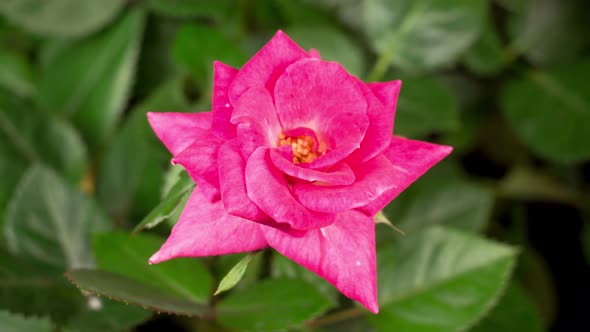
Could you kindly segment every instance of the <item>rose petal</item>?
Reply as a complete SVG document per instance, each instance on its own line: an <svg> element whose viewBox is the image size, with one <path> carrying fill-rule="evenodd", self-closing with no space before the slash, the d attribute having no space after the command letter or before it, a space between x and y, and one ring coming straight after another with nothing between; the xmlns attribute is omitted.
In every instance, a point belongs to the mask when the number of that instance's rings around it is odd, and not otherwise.
<svg viewBox="0 0 590 332"><path fill-rule="evenodd" d="M222 201L225 208L228 213L239 217L255 221L267 221L271 218L257 207L249 198L246 191L245 174L246 162L242 156L236 139L223 144L219 150L218 155L218 166Z"/></svg>
<svg viewBox="0 0 590 332"><path fill-rule="evenodd" d="M307 181L318 181L333 185L347 185L352 184L355 180L355 175L351 168L346 163L339 163L331 167L327 171L322 171L301 167L295 164L290 160L285 159L280 153L274 149L270 151L270 157L273 164L280 170L286 174L295 178Z"/></svg>
<svg viewBox="0 0 590 332"><path fill-rule="evenodd" d="M270 91L274 91L274 86L277 79L283 72L287 66L296 61L310 56L305 51L294 42L283 32L279 30L269 42L250 60L246 63L235 77L230 87L230 99L234 105L244 92L253 87L262 87L266 88Z"/></svg>
<svg viewBox="0 0 590 332"><path fill-rule="evenodd" d="M395 81L383 82L376 82L368 83L367 86L380 101L388 112L392 112L393 116L395 113L396 107L400 90L402 86L402 80L393 80Z"/></svg>
<svg viewBox="0 0 590 332"><path fill-rule="evenodd" d="M359 211L351 210L337 214L335 222L331 226L309 231L305 235L297 237L273 228L263 228L264 232L269 245L285 256L314 272L332 284L342 293L352 299L358 301L373 313L378 313L376 277L376 263L374 222L372 218Z"/></svg>
<svg viewBox="0 0 590 332"><path fill-rule="evenodd" d="M261 146L266 146L267 142L265 137L261 133L261 129L257 126L251 123L238 123L236 128L238 143L241 152L244 158L248 158L252 153L255 149Z"/></svg>
<svg viewBox="0 0 590 332"><path fill-rule="evenodd" d="M236 136L235 126L230 123L231 113L232 115L233 107L230 102L228 93L230 84L238 71L232 67L215 60L214 65L213 97L212 99L212 124L211 129L222 138L231 139Z"/></svg>
<svg viewBox="0 0 590 332"><path fill-rule="evenodd" d="M386 206L392 200L433 166L449 154L450 154L453 148L449 146L435 144L393 136L389 148L382 154L388 159L395 169L395 174L397 186L389 189L360 209L370 215L374 215Z"/></svg>
<svg viewBox="0 0 590 332"><path fill-rule="evenodd" d="M259 147L252 154L248 160L246 166L246 185L248 197L262 210L279 223L287 223L293 228L299 230L306 230L319 228L332 224L335 215L315 212L309 210L300 204L292 195L289 189L289 185L281 172L275 168L270 160L269 153L269 149L265 147Z"/></svg>
<svg viewBox="0 0 590 332"><path fill-rule="evenodd" d="M259 224L227 214L220 200L214 203L209 202L203 194L196 188L187 202L179 220L172 230L171 234L161 248L150 258L149 263L154 264L178 257L197 257L229 254L259 250L268 246Z"/></svg>
<svg viewBox="0 0 590 332"><path fill-rule="evenodd" d="M362 163L374 157L385 150L389 145L391 136L393 132L394 118L398 95L401 88L401 80L382 83L372 83L368 85L359 80L357 82L363 91L368 103L368 107L367 114L369 118L369 126L359 149L354 152L351 157L357 163Z"/></svg>
<svg viewBox="0 0 590 332"><path fill-rule="evenodd" d="M309 56L313 58L320 59L321 59L321 55L319 51L317 49L313 48L312 47L309 51Z"/></svg>
<svg viewBox="0 0 590 332"><path fill-rule="evenodd" d="M216 200L220 198L220 190L219 177L217 163L217 159L218 151L223 141L210 131L198 133L194 142L187 148L172 159L172 162L180 164L185 168L188 173L211 201Z"/></svg>
<svg viewBox="0 0 590 332"><path fill-rule="evenodd" d="M277 81L274 94L276 109L281 123L286 131L300 127L306 127L314 130L321 140L325 142L331 151L313 161L309 167L315 169L322 168L332 165L346 157L359 147L369 124L366 98L353 77L348 74L343 67L334 62L328 62L315 59L304 59L289 66Z"/></svg>
<svg viewBox="0 0 590 332"><path fill-rule="evenodd" d="M196 132L208 130L211 125L211 112L195 113L183 113L165 112L161 113L155 112L147 112L148 121L158 137L172 154L175 155L187 148L194 140Z"/></svg>
<svg viewBox="0 0 590 332"><path fill-rule="evenodd" d="M240 147L246 159L259 146L276 146L278 140L278 136L282 130L270 93L266 89L260 88L251 88L243 94L235 106L230 122L237 125L237 138L240 143Z"/></svg>
<svg viewBox="0 0 590 332"><path fill-rule="evenodd" d="M398 186L399 177L396 175L397 171L385 156L379 155L354 169L356 182L347 186L324 186L301 182L293 184L292 190L293 194L302 205L312 210L325 213L336 213L367 205L372 201L387 191Z"/></svg>

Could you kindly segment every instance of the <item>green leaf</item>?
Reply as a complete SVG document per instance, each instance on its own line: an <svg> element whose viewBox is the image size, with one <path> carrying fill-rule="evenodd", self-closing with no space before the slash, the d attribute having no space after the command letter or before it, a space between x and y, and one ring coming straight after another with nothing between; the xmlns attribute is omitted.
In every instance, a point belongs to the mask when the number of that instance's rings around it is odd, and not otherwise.
<svg viewBox="0 0 590 332"><path fill-rule="evenodd" d="M17 53L4 50L0 50L0 85L15 94L22 97L29 97L33 95L36 89L35 84L35 79L32 67L27 61L23 55Z"/></svg>
<svg viewBox="0 0 590 332"><path fill-rule="evenodd" d="M344 67L353 75L360 76L365 70L364 54L360 46L345 33L331 26L307 26L299 25L287 28L285 32L302 47L305 49L315 48L320 52L322 59L339 62Z"/></svg>
<svg viewBox="0 0 590 332"><path fill-rule="evenodd" d="M31 55L36 53L39 41L39 38L35 37L11 23L2 16L2 13L0 9L0 48L16 52L23 55Z"/></svg>
<svg viewBox="0 0 590 332"><path fill-rule="evenodd" d="M32 155L31 148L22 138L20 128L13 122L12 117L14 117L20 121L20 116L28 113L22 111L25 107L19 99L0 90L0 174L2 174L2 181L0 181L0 226L3 225L4 215L4 209L18 182L28 165Z"/></svg>
<svg viewBox="0 0 590 332"><path fill-rule="evenodd" d="M51 323L49 319L45 318L25 317L21 315L12 313L5 311L0 311L0 324L3 332L52 332L53 328Z"/></svg>
<svg viewBox="0 0 590 332"><path fill-rule="evenodd" d="M321 328L313 328L314 322L310 322L310 328L306 329L305 328L297 332L377 332L369 323L365 318L361 316L362 317L350 319L344 319L339 321L329 322L324 326L321 325ZM342 313L348 312L344 310L340 312ZM326 320L328 320L330 316L326 316ZM335 317L339 313L334 313ZM322 318L321 318L317 321L321 322Z"/></svg>
<svg viewBox="0 0 590 332"><path fill-rule="evenodd" d="M285 12L281 6L280 1L270 0L257 0L256 5L249 9L247 4L243 3L241 4L241 8L234 12L238 12L228 18L235 24L240 21L244 22L248 20L255 22L256 30L261 31L267 31L271 33L284 26L287 22L291 22L290 18L284 16ZM300 3L295 3L293 7L300 9ZM226 27L225 31L229 32ZM232 34L230 35L234 36L236 35Z"/></svg>
<svg viewBox="0 0 590 332"><path fill-rule="evenodd" d="M180 29L173 44L173 53L175 58L178 63L188 69L193 76L203 86L209 88L213 72L213 61L218 60L235 67L241 67L247 59L243 52L236 45L217 29L201 25L187 25Z"/></svg>
<svg viewBox="0 0 590 332"><path fill-rule="evenodd" d="M590 74L590 60L579 62L557 67L547 71L534 71L527 74L524 78L506 84L501 97L501 103L504 113L512 127L520 138L535 152L544 157L563 162L577 162L586 160L590 158L590 116L590 85L586 84L587 78Z"/></svg>
<svg viewBox="0 0 590 332"><path fill-rule="evenodd" d="M163 190L167 193L160 203L134 228L133 233L137 233L145 229L150 229L156 227L157 225L171 217L183 205L182 203L185 198L192 193L192 189L196 186L194 182L183 169L179 166L183 171L178 178L175 184L168 190ZM171 170L177 169L175 165Z"/></svg>
<svg viewBox="0 0 590 332"><path fill-rule="evenodd" d="M464 61L469 69L476 73L484 76L498 74L503 68L508 60L508 55L504 49L497 31L491 22L491 18L488 18L483 31L479 38L465 54Z"/></svg>
<svg viewBox="0 0 590 332"><path fill-rule="evenodd" d="M94 239L94 250L99 268L105 271L114 272L151 286L156 287L171 294L190 300L196 303L202 303L206 302L211 289L212 279L207 270L198 260L190 258L179 258L155 265L149 265L148 260L161 246L164 239L155 236L144 234L131 236L129 233L121 232L98 234Z"/></svg>
<svg viewBox="0 0 590 332"><path fill-rule="evenodd" d="M11 144L18 150L21 157L31 162L42 161L59 171L72 181L80 180L86 167L87 150L77 132L66 123L51 118L39 112L29 111L27 115L23 115L21 110L0 112L1 131L9 141L5 143Z"/></svg>
<svg viewBox="0 0 590 332"><path fill-rule="evenodd" d="M238 283L232 289L246 289L259 281L261 274L265 273L264 266L266 258L262 255L254 255L248 264L248 266ZM251 253L240 253L236 254L225 255L215 258L212 269L216 272L215 277L216 280L220 280L228 274L233 267Z"/></svg>
<svg viewBox="0 0 590 332"><path fill-rule="evenodd" d="M88 332L119 331L128 331L137 325L147 320L153 313L145 309L114 301L104 298L100 298L94 295L87 296L86 302L81 311L75 315L72 319L67 322L67 327L73 331Z"/></svg>
<svg viewBox="0 0 590 332"><path fill-rule="evenodd" d="M41 78L39 89L39 101L42 106L72 120L92 146L100 145L112 132L116 125L127 100L133 81L135 67L143 25L143 13L139 11L133 11L123 17L114 25L100 34L91 38L72 43L49 63Z"/></svg>
<svg viewBox="0 0 590 332"><path fill-rule="evenodd" d="M217 308L217 317L223 325L241 331L269 331L282 330L300 325L305 321L313 318L321 314L331 306L331 302L323 296L311 285L301 280L287 279L272 279L260 282L249 288L234 292L230 294L219 302Z"/></svg>
<svg viewBox="0 0 590 332"><path fill-rule="evenodd" d="M8 248L12 252L60 269L75 267L87 267L95 265L90 248L89 237L92 232L110 228L110 223L89 199L80 192L70 187L51 170L37 164L29 168L19 183L15 193L7 206L4 233Z"/></svg>
<svg viewBox="0 0 590 332"><path fill-rule="evenodd" d="M244 275L249 264L252 259L258 252L250 252L234 266L224 277L221 281L217 289L214 294L215 295L225 292L231 289L237 285Z"/></svg>
<svg viewBox="0 0 590 332"><path fill-rule="evenodd" d="M437 227L433 227L421 232L401 238L397 243L381 248L378 253L378 262L379 298L381 306L379 315L372 315L367 317L373 326L379 331L402 331L439 332L464 330L479 320L497 301L509 277L515 262L516 251L512 248L470 235Z"/></svg>
<svg viewBox="0 0 590 332"><path fill-rule="evenodd" d="M338 1L328 0L301 0L320 9L328 13L336 12L338 17L342 23L354 28L355 30L362 31L366 30L366 22L370 17L369 13L365 8L365 1L349 0L342 0Z"/></svg>
<svg viewBox="0 0 590 332"><path fill-rule="evenodd" d="M445 132L438 140L439 143L452 146L454 155L464 155L474 150L480 142L477 141L481 137L482 123L487 123L488 119L482 114L487 111L482 108L480 103L481 91L478 86L474 87L476 83L473 81L467 81L467 82L460 80L453 90L460 100L462 100L460 109L462 109L460 116L460 127L456 130ZM496 144L493 140L490 144Z"/></svg>
<svg viewBox="0 0 590 332"><path fill-rule="evenodd" d="M180 112L188 111L190 108L181 91L180 80L175 79L164 83L145 101L138 107L134 109L120 131L114 137L111 144L105 154L97 179L97 192L98 200L111 216L119 220L129 219L136 220L145 216L152 208L160 202L160 190L164 173L164 165L169 161L170 156L149 126L146 115L147 111L162 110Z"/></svg>
<svg viewBox="0 0 590 332"><path fill-rule="evenodd" d="M60 39L49 39L44 41L39 45L38 56L38 67L40 73L47 70L48 67L54 63L59 56L72 45L76 42L76 40Z"/></svg>
<svg viewBox="0 0 590 332"><path fill-rule="evenodd" d="M155 90L160 87L162 83L180 74L179 69L174 60L170 50L178 30L184 23L174 20L160 18L153 16L148 16L146 23L144 34L146 37L142 39L140 55L137 65L137 69L134 87L133 86L134 97L143 99Z"/></svg>
<svg viewBox="0 0 590 332"><path fill-rule="evenodd" d="M193 180L188 175L182 165L173 165L166 174L164 180L164 184L162 187L162 199L161 204L165 204L169 203L167 198L169 195L171 199L175 200L174 198L176 190L181 191L188 187L188 188L180 198L175 208L168 214L164 215L165 210L158 210L159 205L150 214L144 218L140 224L136 227L134 231L139 231L145 224L151 215L157 217L149 224L153 228L163 221L166 221L166 225L171 228L176 224L180 217L185 206L193 191L195 185ZM222 256L226 258L230 256Z"/></svg>
<svg viewBox="0 0 590 332"><path fill-rule="evenodd" d="M191 0L148 0L148 7L155 13L159 15L176 18L207 17L217 19L222 19L228 11L232 10L233 5L230 0L201 0L197 1Z"/></svg>
<svg viewBox="0 0 590 332"><path fill-rule="evenodd" d="M145 113L141 110L134 110L123 127L114 137L112 143L106 152L98 173L96 193L99 202L114 220L137 220L146 214L151 207L159 203L159 189L161 185L164 170L162 166L169 157L154 141L155 137L149 127Z"/></svg>
<svg viewBox="0 0 590 332"><path fill-rule="evenodd" d="M555 321L558 315L559 309L559 301L556 286L557 282L553 276L546 260L540 253L529 247L523 250L522 257L519 261L519 276L534 302L539 312L545 326L551 326ZM521 232L523 231L515 230L512 232Z"/></svg>
<svg viewBox="0 0 590 332"><path fill-rule="evenodd" d="M179 220L182 213L190 197L192 192L187 192L182 198L177 207L165 220L167 228L172 229L176 224Z"/></svg>
<svg viewBox="0 0 590 332"><path fill-rule="evenodd" d="M87 150L81 138L76 130L66 123L58 119L53 118L48 114L30 109L22 110L28 105L20 105L15 107L5 108L0 105L0 137L6 138L0 145L4 145L13 150L15 157L28 162L42 162L52 167L73 183L78 182L82 177L87 165Z"/></svg>
<svg viewBox="0 0 590 332"><path fill-rule="evenodd" d="M96 270L82 269L67 271L66 276L70 281L81 289L97 295L108 297L115 300L138 305L147 309L181 315L192 316L202 316L208 312L207 306L195 303L187 299L174 296L157 288L126 277L116 273Z"/></svg>
<svg viewBox="0 0 590 332"><path fill-rule="evenodd" d="M274 278L287 278L297 280L304 280L314 287L322 294L334 304L338 304L338 299L340 295L337 289L331 284L321 277L277 252L273 252L271 269L271 273Z"/></svg>
<svg viewBox="0 0 590 332"><path fill-rule="evenodd" d="M490 219L494 201L493 193L486 187L467 181L455 172L444 168L434 170L425 175L401 194L385 208L384 213L397 227L410 234L434 225L443 225L473 232L480 231Z"/></svg>
<svg viewBox="0 0 590 332"><path fill-rule="evenodd" d="M56 270L25 258L14 256L0 248L0 307L30 316L49 316L54 321L62 325L66 325L76 331L119 331L133 326L145 320L152 313L136 307L132 307L105 299L99 299L94 296L85 297L63 277L63 270ZM0 326L4 327L1 322Z"/></svg>
<svg viewBox="0 0 590 332"><path fill-rule="evenodd" d="M480 0L453 0L449 1L427 0L406 0L400 1L372 0L362 2L362 12L356 15L362 15L362 23L361 27L365 29L372 47L384 59L380 65L387 65L391 64L403 70L413 72L433 69L451 63L476 40L481 30L486 1Z"/></svg>
<svg viewBox="0 0 590 332"><path fill-rule="evenodd" d="M276 10L280 10L280 17L282 18L291 25L303 27L306 26L329 25L334 25L337 23L335 19L324 10L317 8L317 3L309 3L309 1L303 0L272 0L268 2L277 8L270 8L275 10L275 12L268 13L269 16L275 16L276 20ZM299 40L295 39L298 42L299 44Z"/></svg>
<svg viewBox="0 0 590 332"><path fill-rule="evenodd" d="M528 59L537 64L545 64L568 63L580 56L590 45L590 35L579 31L588 31L590 27L586 14L590 7L587 1L583 0L562 1L558 0L529 0L526 12L518 15L516 25L512 30L513 39L512 43L514 48L525 55Z"/></svg>
<svg viewBox="0 0 590 332"><path fill-rule="evenodd" d="M570 205L582 207L586 206L588 197L580 193L573 188L568 186L564 186L559 178L554 177L550 174L528 166L518 165L511 169L498 184L498 192L502 197L514 200L540 201L551 202L558 202Z"/></svg>
<svg viewBox="0 0 590 332"><path fill-rule="evenodd" d="M175 164L170 166L164 177L164 182L161 189L161 195L162 199L163 199L171 195L180 190L189 184L191 179L190 177L182 165L178 164Z"/></svg>
<svg viewBox="0 0 590 332"><path fill-rule="evenodd" d="M126 2L122 0L103 0L98 2L93 0L3 0L0 4L0 13L4 15L8 20L33 33L44 36L53 37L80 37L96 31L107 24L115 17L125 4Z"/></svg>
<svg viewBox="0 0 590 332"><path fill-rule="evenodd" d="M487 317L486 317L470 331L473 332L488 332L507 331L530 332L541 332L545 329L543 329L539 314L523 288L513 281L507 289L497 305L491 311Z"/></svg>
<svg viewBox="0 0 590 332"><path fill-rule="evenodd" d="M426 77L424 78L413 78L403 79L403 86L397 104L396 110L395 133L411 137L417 137L434 132L439 132L452 131L458 129L459 125L459 111L458 102L450 90L441 83L433 78Z"/></svg>
<svg viewBox="0 0 590 332"><path fill-rule="evenodd" d="M0 174L4 175L0 185L0 228L4 223L5 208L11 196L27 166L25 161L12 159L14 158L6 152L5 147L0 144ZM9 149L8 152L12 152Z"/></svg>
<svg viewBox="0 0 590 332"><path fill-rule="evenodd" d="M525 11L530 0L495 0L496 3L501 6L505 9L512 12L521 13Z"/></svg>
<svg viewBox="0 0 590 332"><path fill-rule="evenodd" d="M21 257L13 255L0 245L0 308L29 315L48 316L54 321L61 323L66 322L80 308L82 298L77 290L68 283L63 277L63 270L43 264L25 257Z"/></svg>

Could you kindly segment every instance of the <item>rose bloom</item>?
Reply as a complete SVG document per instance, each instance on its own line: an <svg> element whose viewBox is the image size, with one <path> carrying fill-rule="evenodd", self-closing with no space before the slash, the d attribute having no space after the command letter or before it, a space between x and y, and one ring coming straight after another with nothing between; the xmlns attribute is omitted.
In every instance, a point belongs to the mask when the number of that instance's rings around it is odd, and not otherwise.
<svg viewBox="0 0 590 332"><path fill-rule="evenodd" d="M177 257L194 257L229 254L258 250L270 247L327 280L346 296L359 302L373 313L378 313L374 215L427 170L451 152L452 148L393 136L393 119L401 82L365 83L349 74L339 63L320 60L318 51L306 52L280 31L239 70L219 62L214 63L212 113L149 113L148 118L153 130L173 155L172 162L182 165L197 185L169 237L158 252L150 258L150 263L157 263Z"/></svg>

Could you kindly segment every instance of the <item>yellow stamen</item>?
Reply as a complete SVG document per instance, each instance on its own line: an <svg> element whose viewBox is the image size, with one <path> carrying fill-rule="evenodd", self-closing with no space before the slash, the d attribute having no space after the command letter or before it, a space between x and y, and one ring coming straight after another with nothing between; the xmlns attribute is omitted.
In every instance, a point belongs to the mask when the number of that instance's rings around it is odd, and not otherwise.
<svg viewBox="0 0 590 332"><path fill-rule="evenodd" d="M313 137L304 135L296 137L288 137L282 133L278 135L279 139L279 146L290 145L292 149L293 155L293 163L299 163L303 162L306 163L310 163L318 157L324 154L326 147L325 143L321 142L318 148L315 152L316 141Z"/></svg>

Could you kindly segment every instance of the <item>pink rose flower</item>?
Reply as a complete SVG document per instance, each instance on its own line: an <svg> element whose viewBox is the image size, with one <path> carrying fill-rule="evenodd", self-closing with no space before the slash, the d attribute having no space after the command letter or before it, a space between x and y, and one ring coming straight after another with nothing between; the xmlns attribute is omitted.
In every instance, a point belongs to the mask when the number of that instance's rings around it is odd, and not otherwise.
<svg viewBox="0 0 590 332"><path fill-rule="evenodd" d="M150 263L157 263L177 257L193 257L228 254L258 250L270 247L329 281L346 296L359 302L374 314L378 312L376 277L375 233L374 215L427 170L451 152L452 148L393 136L393 119L401 81L366 84L350 74L338 63L321 60L317 51L306 52L280 30L262 49L239 70L215 61L212 113L149 113L148 118L153 130L174 156L171 162L181 164L197 184L187 203L179 220L161 249L150 258Z"/></svg>

